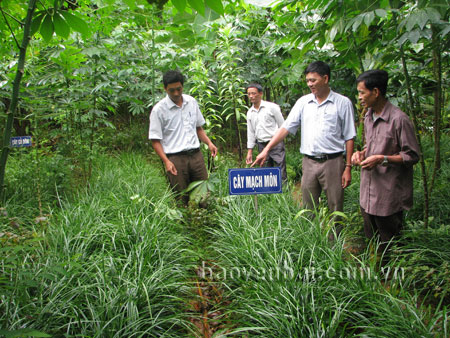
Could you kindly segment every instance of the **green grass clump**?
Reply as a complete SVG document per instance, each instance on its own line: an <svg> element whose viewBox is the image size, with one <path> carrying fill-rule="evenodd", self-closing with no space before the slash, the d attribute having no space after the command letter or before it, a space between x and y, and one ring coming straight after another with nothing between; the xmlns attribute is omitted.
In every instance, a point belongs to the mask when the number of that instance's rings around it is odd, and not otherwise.
<svg viewBox="0 0 450 338"><path fill-rule="evenodd" d="M127 337L157 336L179 337L187 322L183 318L182 292L192 261L186 249L187 242L180 234L180 214L173 206L173 201L167 191L165 180L158 171L149 166L141 155L125 154L117 158L105 157L97 159L97 166L88 188L82 191L70 202L64 202L61 210L55 211L41 237L18 246L5 246L1 281L4 292L0 308L0 322L3 329L14 330L31 328L54 336Z"/></svg>
<svg viewBox="0 0 450 338"><path fill-rule="evenodd" d="M213 247L216 253L218 264L221 268L215 277L223 282L228 291L228 297L233 300L230 310L239 328L245 328L250 336L273 337L345 337L351 336L372 337L410 337L413 329L417 336L431 337L437 329L417 305L418 295L411 294L402 288L403 276L400 271L380 270L374 257L369 250L359 257L350 257L345 251L345 235L330 244L328 240L328 217L320 211L313 220L303 217L288 195L260 196L258 212L253 209L251 197L230 198L227 207L222 210L218 219L219 227L211 230L215 240Z"/></svg>
<svg viewBox="0 0 450 338"><path fill-rule="evenodd" d="M438 228L424 229L422 224L420 223L415 225L411 225L404 231L401 242L394 250L396 258L395 264L404 268L408 277L405 286L412 290L421 294L427 302L437 305L446 304L450 304L450 248L448 244L450 241L450 225L442 225Z"/></svg>
<svg viewBox="0 0 450 338"><path fill-rule="evenodd" d="M22 227L29 227L33 222L34 218L38 217L40 213L47 214L52 209L58 206L58 194L64 194L69 191L71 167L69 160L58 154L50 154L42 155L45 150L37 149L19 149L10 155L6 168L5 177L5 192L4 201L2 205L7 213L9 218L14 218L17 223Z"/></svg>

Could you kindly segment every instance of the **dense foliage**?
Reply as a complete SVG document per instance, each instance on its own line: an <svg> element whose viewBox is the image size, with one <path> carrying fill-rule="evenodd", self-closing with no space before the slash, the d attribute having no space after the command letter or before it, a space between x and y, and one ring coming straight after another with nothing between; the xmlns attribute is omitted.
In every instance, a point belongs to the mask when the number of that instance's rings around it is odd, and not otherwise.
<svg viewBox="0 0 450 338"><path fill-rule="evenodd" d="M211 310L222 324L215 326L218 334L246 332L247 336L408 336L412 328L420 336L448 336L449 240L449 122L450 8L448 0L283 0L277 1L161 0L1 0L0 7L0 128L3 134L0 161L0 253L0 334L11 336L41 335L68 336L169 336L198 335L199 319L187 314L192 304L189 293L199 264L207 259L217 271L235 271L235 277L214 279L225 307ZM363 146L361 119L364 113L356 101L355 77L367 69L382 68L390 72L389 98L412 118L422 150L421 163L415 167L415 206L408 214L403 244L396 249L391 266L407 273L400 280L381 273L370 246L358 253L348 249L362 238L358 202L359 172L353 171L353 182L345 194L346 237L330 246L326 239L329 216L322 207L314 221L306 220L289 194L262 197L261 212L255 213L250 199L226 197L226 169L241 166L246 134L245 114L248 107L244 87L250 80L263 83L265 99L277 102L286 116L297 98L309 92L302 75L308 63L319 58L332 66L331 87L356 103L357 147ZM186 76L185 91L197 98L206 120L205 130L219 147L219 157L207 166L216 172L202 188L213 201L207 210L191 216L175 206L147 140L148 115L153 105L164 95L161 80L162 72L178 67ZM323 273L362 268L371 278L326 278L304 281L282 274L319 268ZM292 189L302 174L298 138L288 138L288 171ZM33 148L9 149L10 136L32 135ZM283 279L267 280L265 272L280 269ZM241 273L253 269L252 276Z"/></svg>
<svg viewBox="0 0 450 338"><path fill-rule="evenodd" d="M356 101L354 78L363 71L372 68L384 68L391 74L391 99L412 116L419 136L423 133L434 135L434 153L428 163L422 158L421 167L427 212L435 180L441 165L440 134L447 131L449 121L448 86L449 7L447 0L393 1L325 1L319 0L299 1L259 2L265 7L253 6L246 2L222 2L218 0L161 2L108 0L76 1L20 1L4 0L0 6L3 18L0 22L2 36L0 86L0 107L8 117L3 139L5 146L11 135L33 134L37 145L52 144L82 166L85 177L90 175L93 150L102 140L101 126L113 127L111 115L147 115L153 104L162 96L161 73L170 68L180 68L187 75L186 89L199 99L207 121L207 130L223 147L237 151L240 158L244 147L246 105L243 88L250 80L260 81L265 87L265 97L280 104L286 114L300 95L308 91L302 79L302 72L311 60L322 59L332 65L332 87ZM0 161L0 178L2 183L8 152L4 147ZM32 40L26 46L19 43L27 26ZM363 112L358 109L358 123ZM360 129L358 145L362 144ZM28 12L28 23L24 18Z"/></svg>
<svg viewBox="0 0 450 338"><path fill-rule="evenodd" d="M156 157L131 152L117 156L105 155L94 159L92 176L86 188L63 189L68 180L77 178L68 173L61 180L52 199L52 182L41 181L47 202L57 200L61 204L51 208L51 213L38 217L37 198L16 194L2 211L0 227L1 263L0 324L7 337L96 335L104 337L141 336L190 337L195 336L212 337L204 327L215 327L217 334L246 334L250 337L292 337L317 335L338 337L382 335L408 337L411 328L425 336L448 336L450 271L448 266L450 231L448 224L427 231L409 216L403 244L394 250L389 266L380 267L372 245L359 248L357 244L362 239L360 219L356 213L358 178L346 196L345 236L332 243L327 240L331 217L324 206L320 208L314 220L305 218L289 188L281 195L259 195L257 211L253 198L246 196L227 196L227 168L236 165L233 158L220 158L216 163L207 209L179 210L169 194ZM42 171L49 174L57 162L48 156L42 159ZM210 291L194 293L206 280ZM205 302L217 299L218 304L207 307ZM21 165L20 159L12 158L11 163ZM16 170L10 176L21 177Z"/></svg>
<svg viewBox="0 0 450 338"><path fill-rule="evenodd" d="M38 329L54 336L64 336L95 335L107 337L158 336L162 335L178 337L177 332L187 325L183 319L182 306L182 283L187 279L189 266L194 263L189 254L186 239L180 232L180 213L172 209L164 180L159 174L159 170L147 164L142 156L131 154L115 158L105 157L97 161L89 189L80 191L70 201L62 202L61 208L52 215L39 218L36 223L21 219L14 220L19 231L9 232L4 221L12 218L2 215L1 243L2 261L0 320L1 328L15 328L19 336L25 335L31 329ZM8 207L8 212L16 211Z"/></svg>

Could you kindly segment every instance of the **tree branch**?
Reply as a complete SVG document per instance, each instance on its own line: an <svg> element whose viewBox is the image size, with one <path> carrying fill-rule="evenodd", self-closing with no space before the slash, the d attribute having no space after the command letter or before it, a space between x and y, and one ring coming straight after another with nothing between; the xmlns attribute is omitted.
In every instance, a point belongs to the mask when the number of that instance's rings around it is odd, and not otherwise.
<svg viewBox="0 0 450 338"><path fill-rule="evenodd" d="M5 14L9 16L9 17L15 21L20 25L23 26L24 24L23 22L16 18L12 15L8 13L3 11L2 7L0 5L0 10L5 17Z"/></svg>
<svg viewBox="0 0 450 338"><path fill-rule="evenodd" d="M0 10L8 28L10 31L13 37L17 47L20 48L20 45L15 35L13 30L8 21L6 17L6 14L16 21L17 22L22 26L23 26L23 23L18 20L8 13L5 13L2 8L1 6L0 9Z"/></svg>

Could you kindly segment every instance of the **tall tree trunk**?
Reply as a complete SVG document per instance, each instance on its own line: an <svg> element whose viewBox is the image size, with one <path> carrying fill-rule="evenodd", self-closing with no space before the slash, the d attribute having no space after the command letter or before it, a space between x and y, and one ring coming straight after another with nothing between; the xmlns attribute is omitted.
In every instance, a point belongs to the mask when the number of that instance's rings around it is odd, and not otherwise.
<svg viewBox="0 0 450 338"><path fill-rule="evenodd" d="M417 113L419 109L418 105L414 99L412 93L410 78L407 67L404 53L403 46L401 46L400 51L404 74L408 93L408 97L410 104L410 113L414 127L419 147L420 152L419 156L419 160L421 168L423 189L424 191L424 216L423 214L424 227L427 228L428 226L429 210L429 195L428 182L426 172L426 166L423 153L421 139L419 132L417 118Z"/></svg>
<svg viewBox="0 0 450 338"><path fill-rule="evenodd" d="M19 48L19 56L17 70L13 85L13 88L11 100L9 107L6 113L8 115L3 137L3 147L0 159L0 203L3 203L4 191L4 180L6 165L9 153L9 145L11 134L14 118L18 103L20 91L20 85L24 72L24 68L26 57L26 53L29 42L31 38L30 34L31 30L31 25L36 6L37 0L29 0L27 14L24 25L23 32L23 37L21 45Z"/></svg>
<svg viewBox="0 0 450 338"><path fill-rule="evenodd" d="M441 54L439 31L434 24L432 27L432 36L433 58L433 71L434 79L436 83L434 91L434 121L433 125L434 147L434 167L430 187L430 197L432 192L436 178L438 175L441 168L441 156L440 141L441 129L442 95L442 77Z"/></svg>

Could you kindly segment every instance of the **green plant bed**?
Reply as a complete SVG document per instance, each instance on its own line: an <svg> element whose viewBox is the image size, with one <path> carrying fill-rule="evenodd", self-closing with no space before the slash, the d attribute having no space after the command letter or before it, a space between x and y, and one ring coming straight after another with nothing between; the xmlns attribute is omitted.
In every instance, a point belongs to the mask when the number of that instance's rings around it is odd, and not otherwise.
<svg viewBox="0 0 450 338"><path fill-rule="evenodd" d="M64 202L60 210L56 210L46 226L34 240L23 241L20 246L9 243L2 247L2 297L0 321L3 330L33 329L55 336L75 337L80 336L122 337L155 336L178 337L185 331L188 324L183 314L183 289L193 260L186 248L187 242L180 234L180 214L176 210L159 171L147 165L144 157L134 154L125 154L115 158L101 157L96 160L97 165L87 188L81 191L70 201Z"/></svg>
<svg viewBox="0 0 450 338"><path fill-rule="evenodd" d="M341 236L337 242L329 243L327 233L329 229L327 213L319 213L313 221L303 217L288 195L260 196L258 212L254 210L252 200L245 197L233 198L220 212L219 227L211 230L215 240L213 247L216 253L218 264L221 268L215 277L225 285L228 297L233 300L230 309L239 328L251 336L272 337L306 337L391 336L408 337L412 326L418 336L431 336L445 332L446 328L442 323L448 316L447 312L437 313L431 321L427 312L417 304L419 295L402 288L402 274L387 275L387 270L380 270L374 257L368 251L349 260L344 250L346 236Z"/></svg>
<svg viewBox="0 0 450 338"><path fill-rule="evenodd" d="M444 225L434 229L424 229L422 223L409 224L408 228L404 231L401 242L395 249L395 265L403 267L408 278L404 284L409 289L420 294L424 298L424 302L432 304L434 308L438 308L443 305L450 304L450 249L448 245L450 241L450 225Z"/></svg>
<svg viewBox="0 0 450 338"><path fill-rule="evenodd" d="M5 192L5 201L4 206L10 217L27 218L32 219L39 216L40 210L44 213L48 213L52 209L58 205L58 195L64 195L70 190L71 180L71 172L72 168L69 160L58 154L47 153L47 149L34 149L30 151L29 149L21 149L11 156L6 167ZM36 152L39 152L39 158L36 157ZM28 222L19 222L23 224Z"/></svg>

